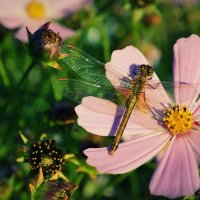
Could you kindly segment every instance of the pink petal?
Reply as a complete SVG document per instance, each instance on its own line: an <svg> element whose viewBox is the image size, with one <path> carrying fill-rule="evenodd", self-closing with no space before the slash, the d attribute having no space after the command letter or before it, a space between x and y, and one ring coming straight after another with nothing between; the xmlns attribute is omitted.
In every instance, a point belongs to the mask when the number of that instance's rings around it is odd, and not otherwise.
<svg viewBox="0 0 200 200"><path fill-rule="evenodd" d="M121 50L117 50L113 51L111 57L111 61L106 64L113 66L123 71L128 74L133 74L133 69L134 65L148 64L147 60L145 58L141 52L136 48L132 46L127 46L127 47Z"/></svg>
<svg viewBox="0 0 200 200"><path fill-rule="evenodd" d="M184 136L177 136L172 139L171 143L163 157L155 173L154 174L150 183L150 190L152 194L165 196L171 198L175 198L181 196L193 195L197 189L199 189L200 182L197 163L190 145L187 140Z"/></svg>
<svg viewBox="0 0 200 200"><path fill-rule="evenodd" d="M194 34L187 38L182 38L178 40L174 46L174 62L173 66L174 76L174 81L176 82L193 83L199 83L200 81L200 70L197 70L197 66L200 66L200 58L199 54L200 50L200 37L198 37L198 36ZM175 92L175 94L176 102L180 104L189 103L197 98L200 89L200 85L196 88L192 87L186 87L182 88L176 87Z"/></svg>
<svg viewBox="0 0 200 200"><path fill-rule="evenodd" d="M26 32L26 28L27 26L31 33L33 33L34 32L44 24L43 21L38 21L28 20L25 22L23 22L23 25L21 25L20 29L16 32L15 37L17 39L24 42L28 42L27 31Z"/></svg>
<svg viewBox="0 0 200 200"><path fill-rule="evenodd" d="M78 116L78 124L88 131L94 134L103 136L114 135L115 135L116 132L119 126L121 116L120 112L117 112L117 105L113 103L110 101L94 97L89 96L82 99L82 103L78 106L75 109L76 112ZM133 123L130 119L129 121L123 135L128 136L138 134L145 134L150 132L150 130Z"/></svg>
<svg viewBox="0 0 200 200"><path fill-rule="evenodd" d="M88 156L87 163L92 166L96 167L96 168L99 172L103 172L115 174L120 174L128 172L135 169L151 159L152 158L160 151L170 138L170 135L166 133L160 133L158 134L153 134L146 136L139 137L135 139L125 142L121 143L115 153L111 156L108 152L108 148L91 148L84 151L85 155Z"/></svg>
<svg viewBox="0 0 200 200"><path fill-rule="evenodd" d="M189 142L190 143L194 153L196 159L198 164L200 164L200 138L199 129L197 133L192 133L187 136L187 138Z"/></svg>
<svg viewBox="0 0 200 200"><path fill-rule="evenodd" d="M6 0L8 1L3 1L1 2L0 11L0 23L7 28L10 29L16 28L20 26L26 22L27 21L26 19L27 15L26 14L25 7L27 3L27 0L16 1L14 0Z"/></svg>
<svg viewBox="0 0 200 200"><path fill-rule="evenodd" d="M51 2L50 17L53 17L54 19L70 15L77 11L77 10L81 9L85 6L90 4L93 1L91 0L63 0L59 0L59 4L57 1L53 0Z"/></svg>
<svg viewBox="0 0 200 200"><path fill-rule="evenodd" d="M195 121L199 122L200 120L199 116L200 118L200 101L198 101L196 105L194 110L193 111L192 115L193 115Z"/></svg>
<svg viewBox="0 0 200 200"><path fill-rule="evenodd" d="M180 82L199 83L200 81L200 71L196 70L200 63L199 50L200 52L200 37L194 34L187 38L182 38L178 40L174 46L174 63L173 67L174 75L174 81L177 82L182 81Z"/></svg>
<svg viewBox="0 0 200 200"><path fill-rule="evenodd" d="M43 20L39 21L34 20L30 20L22 26L21 26L19 30L16 34L15 37L21 41L26 42L28 41L26 29L25 27L27 26L30 31L31 32L33 33L34 32L39 28L45 23ZM67 38L68 37L72 37L70 36L74 35L74 31L70 29L64 27L56 23L51 23L50 26L50 30L51 28L54 32L59 33L63 40Z"/></svg>
<svg viewBox="0 0 200 200"><path fill-rule="evenodd" d="M20 16L20 18L24 16L26 11L25 12L26 3L27 5L27 0L22 0L18 1L12 0L8 0L4 1L1 1L0 12L0 19L4 18L8 18L13 19L14 22L15 20L15 18L19 18Z"/></svg>
<svg viewBox="0 0 200 200"><path fill-rule="evenodd" d="M55 32L60 34L61 38L64 40L67 38L72 37L75 33L75 31L66 27L63 26L57 23L53 23L50 25L50 29L51 29Z"/></svg>
<svg viewBox="0 0 200 200"><path fill-rule="evenodd" d="M13 18L6 17L2 17L1 19L0 17L0 23L4 26L9 29L13 29L18 27L22 25L24 21L22 18L18 18L16 17L14 21Z"/></svg>

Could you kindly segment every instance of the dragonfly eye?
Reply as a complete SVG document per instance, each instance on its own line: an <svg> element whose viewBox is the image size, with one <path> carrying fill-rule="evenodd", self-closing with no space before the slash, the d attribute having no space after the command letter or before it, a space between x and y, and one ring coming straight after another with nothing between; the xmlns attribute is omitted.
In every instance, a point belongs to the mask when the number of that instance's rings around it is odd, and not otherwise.
<svg viewBox="0 0 200 200"><path fill-rule="evenodd" d="M152 79L154 71L153 70L151 66L143 64L144 65L140 65L139 68L139 73L143 76L145 76L148 80Z"/></svg>
<svg viewBox="0 0 200 200"><path fill-rule="evenodd" d="M147 66L147 78L148 80L152 79L154 71L152 68L153 67Z"/></svg>

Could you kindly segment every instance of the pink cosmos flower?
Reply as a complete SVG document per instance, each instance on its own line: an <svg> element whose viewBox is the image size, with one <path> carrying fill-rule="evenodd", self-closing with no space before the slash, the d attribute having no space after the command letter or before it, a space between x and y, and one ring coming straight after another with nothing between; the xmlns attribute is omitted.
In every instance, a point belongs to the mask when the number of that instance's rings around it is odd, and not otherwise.
<svg viewBox="0 0 200 200"><path fill-rule="evenodd" d="M125 142L119 144L118 148L112 157L108 152L108 148L90 148L84 151L88 158L87 163L95 167L100 172L104 172L114 174L120 174L128 172L135 169L150 160L159 153L159 157L158 166L152 178L149 186L152 194L165 196L171 198L175 198L181 196L192 195L200 188L200 181L198 167L200 160L200 135L199 128L200 102L198 99L200 89L200 85L192 84L186 84L185 87L178 87L174 83L174 91L175 105L171 104L171 101L168 95L161 86L158 91L156 88L151 90L155 101L151 102L150 107L156 110L160 117L156 118L151 115L144 115L144 119L136 110L133 111L126 128L124 132ZM78 118L78 124L91 133L103 136L114 135L117 127L112 128L117 117L116 113L117 105L107 100L90 96L83 98L82 103L75 108ZM200 58L199 54L200 50L200 39L197 35L193 35L188 38L182 38L178 40L174 46L174 61L173 66L174 82L195 83L200 83ZM129 46L121 50L114 51L111 58L110 64L129 74L130 74L130 66L134 65L149 64L141 52L132 46ZM152 82L159 79L154 75Z"/></svg>
<svg viewBox="0 0 200 200"><path fill-rule="evenodd" d="M18 1L14 0L7 0L1 2L0 11L0 23L6 27L12 29L20 27L16 34L16 38L22 41L27 41L27 35L25 27L27 26L29 28L30 32L34 32L41 26L45 23L71 14L77 10L83 7L89 0L58 0L60 1L54 0L22 0ZM63 39L64 39L73 35L74 31L56 23L52 23L50 28L59 33Z"/></svg>

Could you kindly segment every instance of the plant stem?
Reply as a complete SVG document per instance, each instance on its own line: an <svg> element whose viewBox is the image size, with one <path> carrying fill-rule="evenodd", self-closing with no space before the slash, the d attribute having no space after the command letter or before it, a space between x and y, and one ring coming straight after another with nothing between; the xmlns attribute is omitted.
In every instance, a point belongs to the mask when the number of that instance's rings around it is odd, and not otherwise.
<svg viewBox="0 0 200 200"><path fill-rule="evenodd" d="M5 71L3 64L1 56L0 59L0 74L2 78L4 84L7 88L10 84L10 83L6 70ZM1 54L1 48L0 50L0 56Z"/></svg>
<svg viewBox="0 0 200 200"><path fill-rule="evenodd" d="M34 67L36 63L33 61L31 63L24 73L22 77L18 83L13 90L13 91L5 104L1 110L1 112L0 119L1 119L3 115L4 115L6 110L10 104L12 100L16 94L23 83L24 81L30 73L33 68Z"/></svg>
<svg viewBox="0 0 200 200"><path fill-rule="evenodd" d="M104 29L102 29L102 38L103 46L104 50L103 48L104 54L104 59L107 63L108 60L110 60L110 43L108 30L109 28L108 29L108 24L106 24Z"/></svg>
<svg viewBox="0 0 200 200"><path fill-rule="evenodd" d="M34 194L32 192L31 196L31 200L34 200Z"/></svg>

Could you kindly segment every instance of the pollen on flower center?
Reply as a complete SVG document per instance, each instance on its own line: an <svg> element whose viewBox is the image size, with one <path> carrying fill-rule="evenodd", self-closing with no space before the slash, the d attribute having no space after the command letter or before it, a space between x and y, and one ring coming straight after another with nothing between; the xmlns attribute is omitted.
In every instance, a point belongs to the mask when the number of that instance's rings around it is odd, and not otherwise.
<svg viewBox="0 0 200 200"><path fill-rule="evenodd" d="M171 134L175 135L187 133L188 130L192 127L193 121L192 112L189 110L188 110L186 106L184 106L181 108L180 109L179 105L172 105L172 107L167 110L164 111L164 115L163 120L165 125Z"/></svg>
<svg viewBox="0 0 200 200"><path fill-rule="evenodd" d="M27 4L26 9L28 16L34 19L39 19L45 16L46 11L45 8L44 4L43 4L40 2L36 0L33 0L31 1Z"/></svg>
<svg viewBox="0 0 200 200"><path fill-rule="evenodd" d="M45 175L52 175L56 173L57 171L61 170L63 166L65 161L64 160L61 150L57 149L55 145L55 141L50 139L41 142L37 142L37 143L31 145L31 147L29 151L29 161L32 169L36 171L38 171L40 167L42 167L44 176Z"/></svg>
<svg viewBox="0 0 200 200"><path fill-rule="evenodd" d="M48 167L53 164L53 159L51 157L45 156L43 157L41 157L41 165L44 167Z"/></svg>

